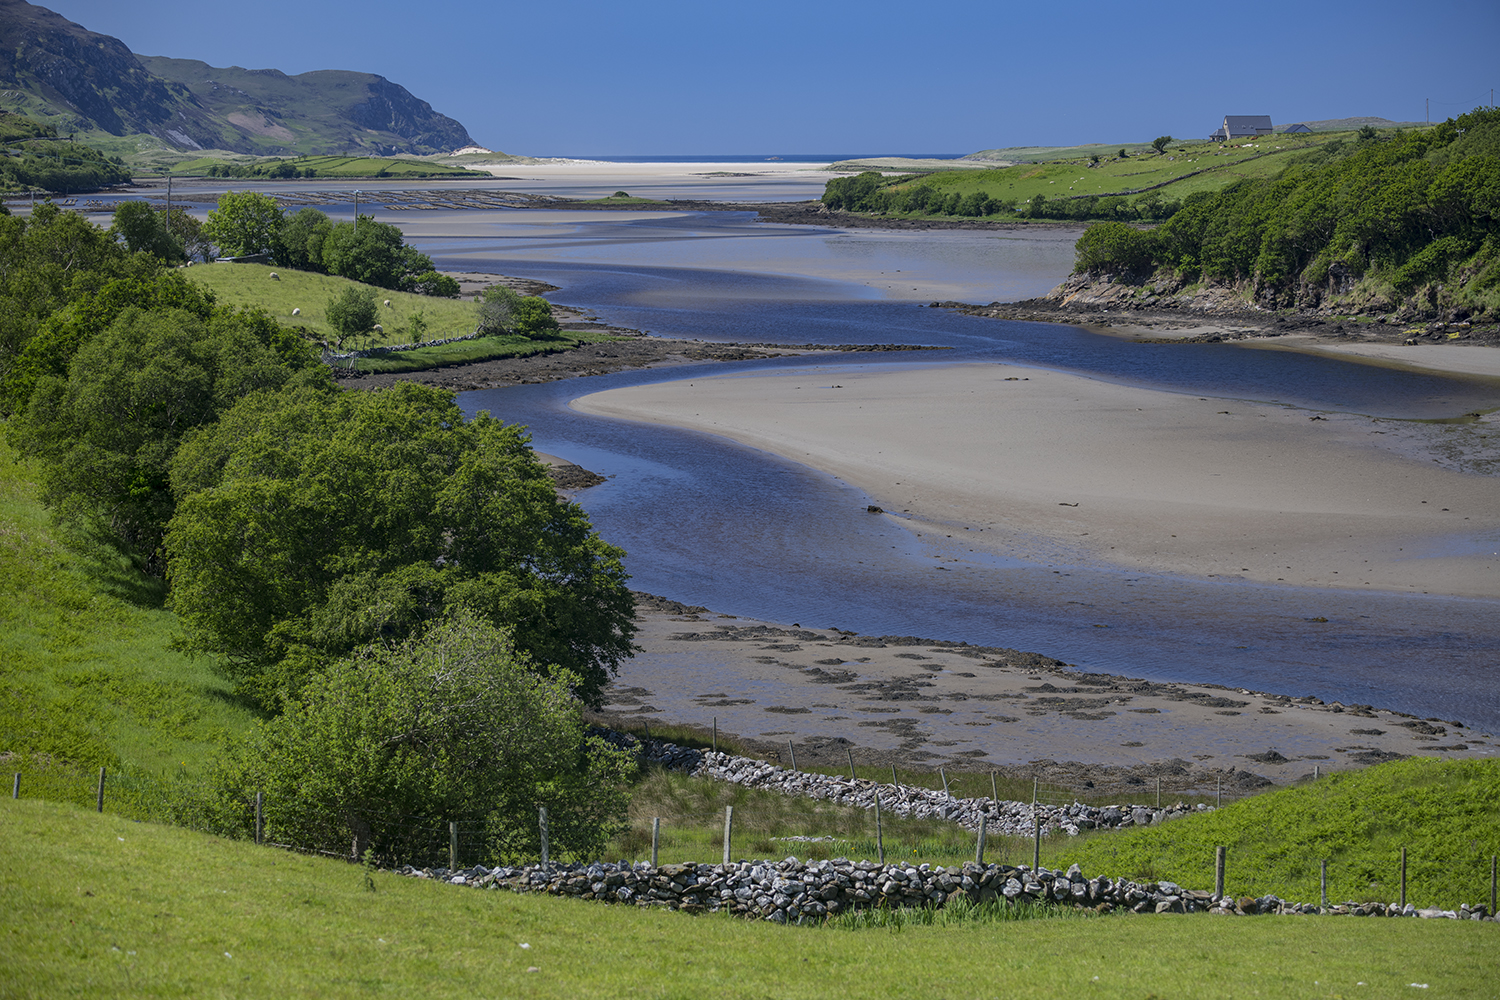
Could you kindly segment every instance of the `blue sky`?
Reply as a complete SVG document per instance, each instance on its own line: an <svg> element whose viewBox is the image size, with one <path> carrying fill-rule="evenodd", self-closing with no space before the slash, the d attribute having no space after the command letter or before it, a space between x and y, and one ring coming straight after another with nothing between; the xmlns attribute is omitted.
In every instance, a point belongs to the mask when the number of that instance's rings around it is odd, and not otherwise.
<svg viewBox="0 0 1500 1000"><path fill-rule="evenodd" d="M317 0L279 0L218 4L194 0L56 0L41 4L93 30L119 37L136 52L296 73L317 69L353 69L384 75L464 124L478 143L528 155L965 152L1002 146L1150 140L1157 135L1206 136L1225 114L1270 114L1277 123L1362 115L1420 121L1429 97L1434 121L1487 102L1500 81L1500 3L1323 0L1250 3L958 0L929 7L887 0L763 0L755 3L466 0L365 0L355 5Z"/></svg>

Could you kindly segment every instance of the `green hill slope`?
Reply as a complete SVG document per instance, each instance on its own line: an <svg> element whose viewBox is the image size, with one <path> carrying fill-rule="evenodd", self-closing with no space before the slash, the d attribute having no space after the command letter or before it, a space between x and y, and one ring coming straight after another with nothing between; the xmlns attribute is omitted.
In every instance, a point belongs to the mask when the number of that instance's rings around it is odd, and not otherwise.
<svg viewBox="0 0 1500 1000"><path fill-rule="evenodd" d="M1419 905L1455 906L1461 902L1489 902L1490 859L1500 852L1500 761L1440 761L1413 758L1361 770L1335 773L1305 786L1261 795L1208 814L1115 834L1095 836L1078 846L1058 848L1058 859L1080 863L1085 872L1172 880L1191 887L1213 887L1215 845L1227 847L1226 891L1236 894L1275 894L1294 901L1319 902L1319 862L1328 860L1330 901L1395 901L1399 895L1400 849L1408 849L1408 899Z"/></svg>
<svg viewBox="0 0 1500 1000"><path fill-rule="evenodd" d="M7 769L23 772L23 786L37 794L77 787L80 774L99 766L160 775L196 774L223 741L248 729L256 715L232 696L230 684L212 671L209 661L171 650L176 617L161 608L161 582L138 573L129 560L100 541L63 533L40 503L30 470L0 436L0 754L11 755Z"/></svg>

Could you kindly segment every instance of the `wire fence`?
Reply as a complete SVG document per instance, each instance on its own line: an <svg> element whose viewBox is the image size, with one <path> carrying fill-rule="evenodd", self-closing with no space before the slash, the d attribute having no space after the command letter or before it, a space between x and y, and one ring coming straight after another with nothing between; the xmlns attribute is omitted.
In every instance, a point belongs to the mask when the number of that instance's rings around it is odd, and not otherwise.
<svg viewBox="0 0 1500 1000"><path fill-rule="evenodd" d="M336 815L314 813L293 804L269 802L261 793L247 793L228 808L207 783L183 776L170 777L101 768L97 775L44 766L13 774L12 796L67 802L143 821L157 822L309 853L395 866L454 871L493 864L567 860L592 861L554 850L553 828L567 820L540 807L524 829L491 815L431 816L363 808ZM1454 908L1461 904L1487 904L1496 913L1497 865L1496 856L1432 857L1409 853L1405 848L1355 854L1345 851L1311 865L1300 855L1221 856L1189 836L1175 837L1164 827L1145 856L1138 844L1091 844L1097 875L1176 883L1236 897L1276 896L1317 906L1388 904ZM835 837L803 834L774 840L788 854L804 853L810 844L826 844L830 855L887 860L973 860L1037 867L1042 860L1042 840L976 834L970 852L950 837L942 840L886 841L878 812L867 835ZM764 838L747 838L736 828L732 808L664 828L659 818L615 841L628 856L617 860L658 864L705 860L705 846L722 838L723 859L740 858L746 845L765 846ZM1072 792L1065 784L1034 782L1035 803L1064 804ZM1065 868L1056 840L1048 843L1047 858Z"/></svg>

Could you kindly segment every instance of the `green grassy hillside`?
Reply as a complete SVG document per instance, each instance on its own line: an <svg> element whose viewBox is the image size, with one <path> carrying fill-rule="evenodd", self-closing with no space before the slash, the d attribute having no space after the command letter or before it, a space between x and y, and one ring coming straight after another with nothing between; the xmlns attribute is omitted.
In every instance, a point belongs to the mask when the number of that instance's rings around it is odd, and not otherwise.
<svg viewBox="0 0 1500 1000"><path fill-rule="evenodd" d="M1244 143L1172 142L1160 156L1148 146L1120 147L1079 147L1063 150L1049 162L1026 162L990 169L953 170L916 177L895 177L857 183L855 177L831 181L823 199L831 208L907 217L935 214L1013 217L1038 200L1057 208L1057 203L1071 201L1082 207L1084 198L1120 197L1133 204L1144 197L1154 202L1174 203L1198 191L1216 191L1240 179L1276 176L1291 163L1341 140L1336 133L1288 136L1275 135Z"/></svg>
<svg viewBox="0 0 1500 1000"><path fill-rule="evenodd" d="M0 939L0 998L134 996L181 997L626 997L951 997L1089 997L1412 996L1417 982L1441 996L1488 995L1500 927L1472 922L1315 918L1111 917L857 931L776 925L459 888L361 869L339 861L303 856L48 803L0 801L0 912L8 913Z"/></svg>
<svg viewBox="0 0 1500 1000"><path fill-rule="evenodd" d="M398 157L306 155L289 158L272 157L268 158L220 154L186 157L170 164L163 164L173 175L260 178L302 178L490 179L489 173L430 159L421 160Z"/></svg>
<svg viewBox="0 0 1500 1000"><path fill-rule="evenodd" d="M1329 860L1329 900L1393 901L1399 893L1399 857L1402 846L1408 849L1408 899L1417 904L1455 906L1461 902L1489 902L1490 857L1500 854L1500 761L1445 761L1411 759L1357 771L1337 772L1305 786L1264 794L1212 813L1116 834L1094 836L1081 844L1058 847L1044 856L1081 863L1085 872L1143 878L1166 878L1193 887L1213 886L1215 845L1227 847L1227 892L1258 895L1273 892L1283 898L1312 903L1319 900L1319 861Z"/></svg>
<svg viewBox="0 0 1500 1000"><path fill-rule="evenodd" d="M182 272L193 281L213 291L221 304L263 308L283 325L304 330L311 339L333 341L337 336L325 318L327 302L348 287L361 284L341 277L255 264L213 264L195 266ZM467 335L474 331L477 315L475 302L400 292L367 286L372 289L381 304L388 300L392 305L380 307L379 322L385 330L371 339L369 347ZM420 316L424 326L421 335L413 338L413 319ZM300 309L300 315L292 315L292 309Z"/></svg>
<svg viewBox="0 0 1500 1000"><path fill-rule="evenodd" d="M79 798L80 778L99 766L157 775L198 774L220 745L253 724L254 714L232 696L230 687L203 658L192 658L169 648L176 626L174 615L160 607L164 595L159 581L140 575L127 559L103 543L55 527L39 499L29 470L0 437L0 752L12 755L5 770L23 772L23 785L34 795L52 789L62 797Z"/></svg>

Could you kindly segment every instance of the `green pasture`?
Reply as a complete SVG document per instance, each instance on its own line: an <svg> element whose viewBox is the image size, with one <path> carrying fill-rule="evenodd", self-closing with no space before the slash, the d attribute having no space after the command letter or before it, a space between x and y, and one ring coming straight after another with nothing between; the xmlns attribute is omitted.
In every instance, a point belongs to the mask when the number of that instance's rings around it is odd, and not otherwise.
<svg viewBox="0 0 1500 1000"><path fill-rule="evenodd" d="M336 335L324 316L328 302L349 286L360 284L346 278L257 264L208 264L194 266L181 273L214 292L219 302L236 307L255 307L267 310L281 325L303 329L311 339L332 342ZM406 343L466 335L474 331L478 313L475 302L392 291L363 285L372 289L380 303L379 322L384 329L359 347ZM413 318L420 317L422 328L420 336L413 337ZM300 309L300 315L291 315L294 308Z"/></svg>
<svg viewBox="0 0 1500 1000"><path fill-rule="evenodd" d="M1500 926L1473 922L1328 918L1109 915L1089 918L924 923L915 919L862 929L798 927L461 888L116 817L58 803L0 801L0 998L317 996L738 998L889 997L931 998L1344 996L1365 998L1490 995Z"/></svg>
<svg viewBox="0 0 1500 1000"><path fill-rule="evenodd" d="M896 189L920 184L960 196L981 191L996 199L1011 202L1025 202L1040 194L1051 200L1090 195L1104 196L1158 187L1163 198L1179 199L1197 190L1217 190L1242 177L1274 175L1284 169L1292 157L1328 140L1327 134L1304 137L1269 136L1241 146L1208 142L1170 144L1165 155L1158 156L1151 150L1122 159L1114 157L1117 147L1092 167L1087 158L973 171L955 171L909 180Z"/></svg>

